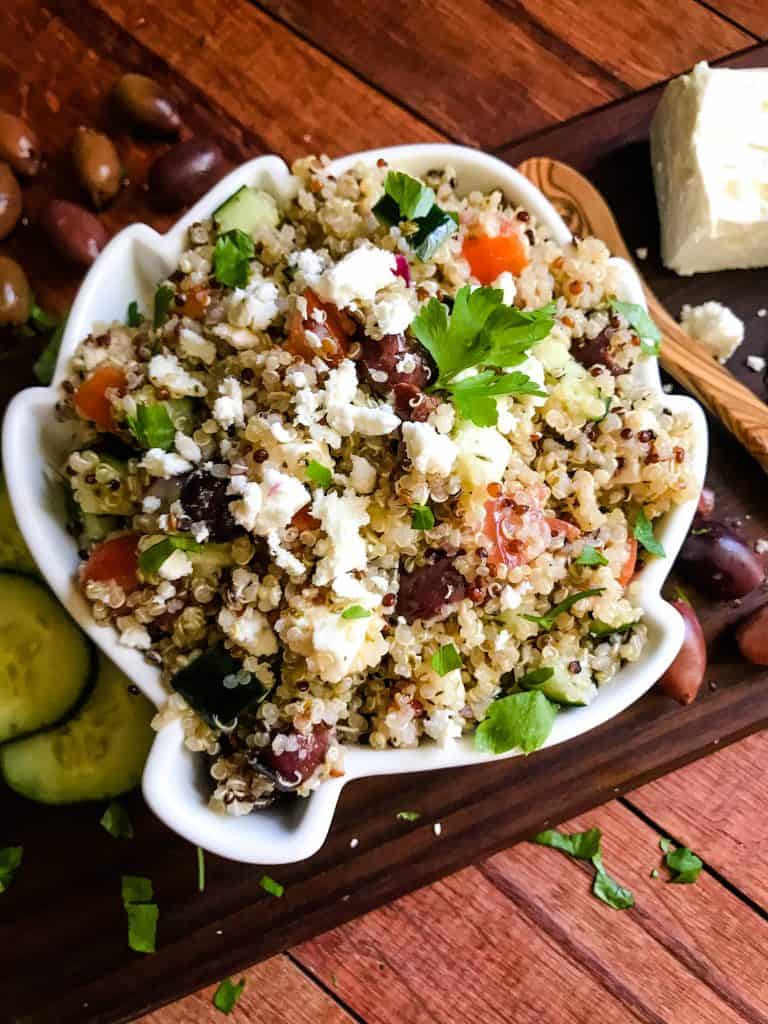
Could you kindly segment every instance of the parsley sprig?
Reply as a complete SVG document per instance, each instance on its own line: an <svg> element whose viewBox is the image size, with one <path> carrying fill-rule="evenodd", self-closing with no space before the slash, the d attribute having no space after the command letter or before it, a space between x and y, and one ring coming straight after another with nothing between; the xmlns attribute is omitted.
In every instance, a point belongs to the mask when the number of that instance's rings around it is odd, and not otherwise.
<svg viewBox="0 0 768 1024"><path fill-rule="evenodd" d="M595 873L592 890L595 896L603 902L615 909L626 909L634 906L634 899L631 891L622 886L606 872L603 864L601 845L602 833L598 827L583 832L570 834L562 833L556 830L547 830L536 835L533 841L538 844L548 846L558 850L573 858L590 861L595 869Z"/></svg>
<svg viewBox="0 0 768 1024"><path fill-rule="evenodd" d="M458 216L453 212L445 211L437 205L434 190L404 172L389 171L385 183L385 193L372 209L379 222L392 226L407 220L415 225L415 231L407 236L410 245L419 259L424 262L430 259L445 240L455 233L458 227Z"/></svg>
<svg viewBox="0 0 768 1024"><path fill-rule="evenodd" d="M497 699L488 707L487 716L478 726L474 735L475 748L486 753L500 754L512 749L518 748L527 754L541 747L548 737L557 714L557 706L538 690L529 690Z"/></svg>
<svg viewBox="0 0 768 1024"><path fill-rule="evenodd" d="M587 590L570 595L561 602L551 608L548 612L541 616L525 614L522 617L529 621L536 623L543 631L550 631L553 627L560 614L569 610L575 604L582 599L600 594L604 588L592 588Z"/></svg>

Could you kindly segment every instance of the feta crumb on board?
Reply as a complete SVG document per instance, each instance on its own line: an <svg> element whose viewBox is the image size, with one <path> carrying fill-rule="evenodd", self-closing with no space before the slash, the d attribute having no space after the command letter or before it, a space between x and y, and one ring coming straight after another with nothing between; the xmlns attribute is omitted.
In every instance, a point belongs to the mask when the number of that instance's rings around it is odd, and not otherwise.
<svg viewBox="0 0 768 1024"><path fill-rule="evenodd" d="M754 372L760 373L764 371L766 367L766 359L763 357L755 355L749 355L746 360L746 366Z"/></svg>
<svg viewBox="0 0 768 1024"><path fill-rule="evenodd" d="M717 301L711 300L697 306L684 305L681 311L680 320L681 325L687 334L702 345L702 347L721 362L725 362L735 351L744 340L744 322L730 309Z"/></svg>
<svg viewBox="0 0 768 1024"><path fill-rule="evenodd" d="M647 259L648 255L648 247L637 247L635 250L635 254L638 260L643 261Z"/></svg>
<svg viewBox="0 0 768 1024"><path fill-rule="evenodd" d="M759 308L756 313L757 317L764 318L768 316L768 308Z"/></svg>

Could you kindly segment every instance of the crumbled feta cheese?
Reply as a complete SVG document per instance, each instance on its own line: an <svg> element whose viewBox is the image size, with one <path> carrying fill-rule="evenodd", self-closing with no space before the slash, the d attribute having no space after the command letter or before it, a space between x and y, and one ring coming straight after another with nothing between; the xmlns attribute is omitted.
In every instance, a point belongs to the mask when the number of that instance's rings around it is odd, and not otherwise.
<svg viewBox="0 0 768 1024"><path fill-rule="evenodd" d="M207 392L205 385L185 370L181 365L175 354L156 354L150 361L148 369L149 378L156 386L166 388L170 393L172 397L183 397L187 396L200 397L204 396Z"/></svg>
<svg viewBox="0 0 768 1024"><path fill-rule="evenodd" d="M226 323L220 323L212 328L212 333L226 342L238 351L242 351L256 348L262 345L262 340L258 334L246 327L236 327Z"/></svg>
<svg viewBox="0 0 768 1024"><path fill-rule="evenodd" d="M168 479L182 474L189 471L193 468L192 463L179 455L172 452L167 452L160 448L154 448L147 451L139 465L146 470L152 476Z"/></svg>
<svg viewBox="0 0 768 1024"><path fill-rule="evenodd" d="M756 315L760 318L764 318L768 316L768 309L764 308L759 308L757 311Z"/></svg>
<svg viewBox="0 0 768 1024"><path fill-rule="evenodd" d="M315 606L306 610L298 622L283 633L288 647L306 657L309 671L317 674L320 679L329 683L339 683L351 674L363 672L376 666L389 649L381 634L383 623L381 616L375 613L365 619L345 619L325 606Z"/></svg>
<svg viewBox="0 0 768 1024"><path fill-rule="evenodd" d="M298 510L308 504L311 498L307 489L295 478L280 472L270 465L264 467L262 483L247 482L243 485L234 483L237 478L232 478L230 488L242 486L241 499L230 503L230 508L235 521L245 529L258 535L266 536L287 526Z"/></svg>
<svg viewBox="0 0 768 1024"><path fill-rule="evenodd" d="M210 365L215 361L217 352L215 343L205 338L188 328L180 327L178 335L178 347L183 356L191 360L198 360L206 365Z"/></svg>
<svg viewBox="0 0 768 1024"><path fill-rule="evenodd" d="M764 371L766 367L766 359L763 357L755 355L749 355L746 360L746 365L751 370L760 373Z"/></svg>
<svg viewBox="0 0 768 1024"><path fill-rule="evenodd" d="M351 455L352 466L352 470L349 477L350 485L360 494L371 494L375 487L377 474L375 467L363 457Z"/></svg>
<svg viewBox="0 0 768 1024"><path fill-rule="evenodd" d="M307 572L307 567L296 557L284 547L280 543L276 532L272 532L267 535L268 545L271 557L274 559L276 565L290 576L295 577L299 577L303 575Z"/></svg>
<svg viewBox="0 0 768 1024"><path fill-rule="evenodd" d="M329 373L324 396L327 424L342 437L357 433L367 436L380 436L390 433L400 425L400 421L391 406L384 403L374 406L358 405L354 402L357 392L357 372L354 362L347 359Z"/></svg>
<svg viewBox="0 0 768 1024"><path fill-rule="evenodd" d="M194 540L198 543L202 544L207 540L210 534L209 527L203 522L193 522L190 527L190 532Z"/></svg>
<svg viewBox="0 0 768 1024"><path fill-rule="evenodd" d="M499 598L501 611L512 611L518 608L521 604L522 598L518 590L514 587L506 584L503 588Z"/></svg>
<svg viewBox="0 0 768 1024"><path fill-rule="evenodd" d="M635 249L635 254L638 260L644 261L648 255L648 247L639 247Z"/></svg>
<svg viewBox="0 0 768 1024"><path fill-rule="evenodd" d="M417 309L416 297L411 292L401 291L391 295L385 295L373 305L373 316L382 335L404 333L410 325L416 315Z"/></svg>
<svg viewBox="0 0 768 1024"><path fill-rule="evenodd" d="M321 396L318 392L307 387L303 387L295 394L294 401L295 419L297 423L306 426L310 426L319 419L319 411L321 400Z"/></svg>
<svg viewBox="0 0 768 1024"><path fill-rule="evenodd" d="M266 617L256 607L250 606L238 614L227 608L222 608L219 613L218 620L219 625L227 636L235 643L254 656L268 656L276 653L278 649L277 639Z"/></svg>
<svg viewBox="0 0 768 1024"><path fill-rule="evenodd" d="M161 506L161 500L159 497L152 495L146 495L142 501L142 511L147 514L151 514L158 510Z"/></svg>
<svg viewBox="0 0 768 1024"><path fill-rule="evenodd" d="M365 244L353 250L332 266L319 279L315 289L320 298L333 303L339 307L343 308L361 300L373 301L377 291L393 283L395 276L396 262L394 254L369 244Z"/></svg>
<svg viewBox="0 0 768 1024"><path fill-rule="evenodd" d="M729 308L716 301L709 301L697 306L684 305L681 311L680 322L687 334L702 345L712 356L724 363L742 343L744 336L744 324Z"/></svg>
<svg viewBox="0 0 768 1024"><path fill-rule="evenodd" d="M369 609L380 606L383 594L370 591L364 582L356 578L350 573L342 573L333 580L332 589L339 598L359 604Z"/></svg>
<svg viewBox="0 0 768 1024"><path fill-rule="evenodd" d="M159 576L169 581L174 581L191 574L193 570L193 566L191 560L185 552L181 550L174 550L165 560L157 571Z"/></svg>
<svg viewBox="0 0 768 1024"><path fill-rule="evenodd" d="M439 434L429 423L407 422L402 425L402 433L408 457L416 471L425 474L437 474L447 477L451 472L458 453L458 448L449 437Z"/></svg>
<svg viewBox="0 0 768 1024"><path fill-rule="evenodd" d="M230 297L226 320L233 326L247 328L254 331L265 330L272 322L279 312L278 289L274 282L254 276L245 289L236 288Z"/></svg>
<svg viewBox="0 0 768 1024"><path fill-rule="evenodd" d="M439 432L437 433L446 434L450 433L454 426L455 422L455 411L451 403L443 402L429 416L427 422Z"/></svg>
<svg viewBox="0 0 768 1024"><path fill-rule="evenodd" d="M517 291L516 282L514 276L508 271L504 271L492 282L492 287L496 289L501 289L503 293L503 303L507 305L514 305Z"/></svg>
<svg viewBox="0 0 768 1024"><path fill-rule="evenodd" d="M220 426L225 430L232 426L244 427L244 412L241 385L237 379L231 376L225 378L219 386L219 396L214 403L213 410L213 416Z"/></svg>
<svg viewBox="0 0 768 1024"><path fill-rule="evenodd" d="M177 452L185 459L193 463L199 462L202 456L201 449L193 439L189 436L180 431L176 431L174 442Z"/></svg>
<svg viewBox="0 0 768 1024"><path fill-rule="evenodd" d="M297 284L315 288L328 263L329 257L327 251L323 249L319 250L306 249L295 251L288 256L288 265L295 268ZM297 280L301 276L301 281Z"/></svg>
<svg viewBox="0 0 768 1024"><path fill-rule="evenodd" d="M319 519L323 530L327 536L327 551L317 564L314 579L315 585L325 585L343 573L366 568L367 562L366 542L360 534L360 528L368 524L367 498L346 494L340 497L337 493L316 491L312 507L312 515Z"/></svg>

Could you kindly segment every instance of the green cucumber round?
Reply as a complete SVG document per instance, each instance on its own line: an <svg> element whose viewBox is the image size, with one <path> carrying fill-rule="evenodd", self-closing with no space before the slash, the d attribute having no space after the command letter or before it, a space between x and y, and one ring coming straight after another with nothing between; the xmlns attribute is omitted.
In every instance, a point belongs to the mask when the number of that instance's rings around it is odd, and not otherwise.
<svg viewBox="0 0 768 1024"><path fill-rule="evenodd" d="M37 567L18 528L4 479L0 474L0 569L9 569L24 573L38 575Z"/></svg>

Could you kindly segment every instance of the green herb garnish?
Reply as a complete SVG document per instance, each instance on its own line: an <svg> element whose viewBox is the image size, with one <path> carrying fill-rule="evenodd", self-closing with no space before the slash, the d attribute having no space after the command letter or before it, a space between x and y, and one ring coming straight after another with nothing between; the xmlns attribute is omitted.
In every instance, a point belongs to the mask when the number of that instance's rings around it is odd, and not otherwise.
<svg viewBox="0 0 768 1024"><path fill-rule="evenodd" d="M109 803L100 820L101 826L112 836L117 839L132 839L134 834L132 824L128 813L122 804L115 799Z"/></svg>
<svg viewBox="0 0 768 1024"><path fill-rule="evenodd" d="M28 320L38 332L43 333L52 330L58 325L59 321L58 317L42 309L37 303L33 302L31 305Z"/></svg>
<svg viewBox="0 0 768 1024"><path fill-rule="evenodd" d="M665 557L665 552L663 546L655 538L652 524L648 519L642 507L638 512L633 528L633 536L644 549L651 554L660 557Z"/></svg>
<svg viewBox="0 0 768 1024"><path fill-rule="evenodd" d="M168 319L171 306L173 302L175 294L175 290L173 286L168 284L163 284L156 289L154 300L153 323L153 328L158 329L164 325Z"/></svg>
<svg viewBox="0 0 768 1024"><path fill-rule="evenodd" d="M384 224L392 226L404 221L411 221L417 229L408 238L408 242L421 262L429 260L448 237L456 232L458 225L458 215L443 210L437 205L434 191L417 179L399 171L389 171L384 185L385 195L373 206L373 213Z"/></svg>
<svg viewBox="0 0 768 1024"><path fill-rule="evenodd" d="M610 625L599 619L595 618L589 628L589 634L594 637L599 638L607 637L616 633L621 633L626 632L636 625L637 621L633 621L614 626Z"/></svg>
<svg viewBox="0 0 768 1024"><path fill-rule="evenodd" d="M642 351L648 355L655 356L659 355L662 335L659 329L644 307L633 303L623 302L613 299L609 304L612 312L621 315L640 338Z"/></svg>
<svg viewBox="0 0 768 1024"><path fill-rule="evenodd" d="M680 587L676 587L674 595L676 600L688 605L691 606L691 601L687 595Z"/></svg>
<svg viewBox="0 0 768 1024"><path fill-rule="evenodd" d="M518 685L524 689L532 689L543 684L553 677L554 673L554 669L550 667L542 667L528 671L518 682Z"/></svg>
<svg viewBox="0 0 768 1024"><path fill-rule="evenodd" d="M589 545L584 545L580 554L575 560L575 564L582 566L604 566L608 564L608 561L600 551Z"/></svg>
<svg viewBox="0 0 768 1024"><path fill-rule="evenodd" d="M269 876L265 874L261 878L259 883L262 889L274 897L279 898L283 896L284 892L284 886Z"/></svg>
<svg viewBox="0 0 768 1024"><path fill-rule="evenodd" d="M128 921L128 944L133 951L144 953L154 953L156 948L156 931L159 914L158 906L153 902L153 887L150 879L138 876L122 876L122 898Z"/></svg>
<svg viewBox="0 0 768 1024"><path fill-rule="evenodd" d="M592 588L581 592L571 595L555 606L543 616L539 616L524 614L522 617L539 625L540 629L547 631L551 630L555 622L559 615L569 610L574 604L583 599L589 597L602 593L605 588Z"/></svg>
<svg viewBox="0 0 768 1024"><path fill-rule="evenodd" d="M196 552L201 551L201 545L189 537L182 535L171 535L141 551L138 558L138 568L146 575L151 575L157 572L166 560L176 550Z"/></svg>
<svg viewBox="0 0 768 1024"><path fill-rule="evenodd" d="M407 238L418 259L426 263L447 239L456 232L459 222L458 215L451 211L444 211L435 204L426 216L417 220L418 228L415 234Z"/></svg>
<svg viewBox="0 0 768 1024"><path fill-rule="evenodd" d="M460 656L452 642L439 647L433 654L431 658L431 664L436 673L441 677L454 670L461 668L462 664Z"/></svg>
<svg viewBox="0 0 768 1024"><path fill-rule="evenodd" d="M454 402L460 415L479 426L495 426L498 421L496 398L505 395L530 395L546 397L546 392L542 391L539 384L520 371L500 375L491 370L485 370L476 375L455 383L450 388Z"/></svg>
<svg viewBox="0 0 768 1024"><path fill-rule="evenodd" d="M5 892L8 888L13 880L15 873L22 863L23 851L23 846L8 847L0 848L0 893Z"/></svg>
<svg viewBox="0 0 768 1024"><path fill-rule="evenodd" d="M416 504L410 507L411 515L411 525L414 530L429 530L435 526L435 517L433 511L428 505Z"/></svg>
<svg viewBox="0 0 768 1024"><path fill-rule="evenodd" d="M218 236L213 255L213 273L216 280L223 285L235 288L242 288L247 285L250 274L250 260L254 259L255 249L252 238L237 227Z"/></svg>
<svg viewBox="0 0 768 1024"><path fill-rule="evenodd" d="M667 853L674 849L674 844L671 839L664 837L659 840L659 848L663 853Z"/></svg>
<svg viewBox="0 0 768 1024"><path fill-rule="evenodd" d="M227 1015L231 1013L238 1001L246 985L246 981L243 977L238 983L234 983L230 977L226 977L221 981L214 994L213 999L213 1004L216 1009Z"/></svg>
<svg viewBox="0 0 768 1024"><path fill-rule="evenodd" d="M206 879L204 850L198 846L196 847L197 869L197 880L198 892L203 893L205 890Z"/></svg>
<svg viewBox="0 0 768 1024"><path fill-rule="evenodd" d="M669 870L674 873L670 881L674 883L691 884L696 882L703 867L703 861L688 847L683 847L668 850L665 857L665 863Z"/></svg>
<svg viewBox="0 0 768 1024"><path fill-rule="evenodd" d="M371 616L371 611L360 605L352 605L344 610L341 614L341 618L345 620L355 620L367 618Z"/></svg>
<svg viewBox="0 0 768 1024"><path fill-rule="evenodd" d="M142 314L140 313L137 300L133 300L128 304L126 316L126 320L127 326L134 328L140 326L144 319Z"/></svg>
<svg viewBox="0 0 768 1024"><path fill-rule="evenodd" d="M307 465L305 471L306 478L323 489L331 487L333 475L331 469L323 465L315 460L311 460Z"/></svg>
<svg viewBox="0 0 768 1024"><path fill-rule="evenodd" d="M396 819L411 822L418 820L422 816L420 812L407 810L403 810L396 813Z"/></svg>
<svg viewBox="0 0 768 1024"><path fill-rule="evenodd" d="M483 752L499 754L518 747L525 753L529 753L541 747L549 735L557 713L557 706L546 698L539 690L530 690L497 699L489 706L486 717L478 726L474 735L475 748Z"/></svg>
<svg viewBox="0 0 768 1024"><path fill-rule="evenodd" d="M141 446L146 449L157 448L167 451L173 447L176 430L167 408L163 403L154 403L150 404L138 404L135 415L127 417L127 425Z"/></svg>
<svg viewBox="0 0 768 1024"><path fill-rule="evenodd" d="M61 344L66 325L66 315L55 328L44 348L33 366L33 372L38 381L46 386L50 384L53 378Z"/></svg>
<svg viewBox="0 0 768 1024"><path fill-rule="evenodd" d="M590 861L595 869L592 891L597 898L615 909L626 909L634 906L634 899L631 892L613 879L605 870L602 859L601 843L602 835L600 828L594 828L581 833L566 834L555 830L547 830L538 834L533 841L541 845L549 846L577 859Z"/></svg>

